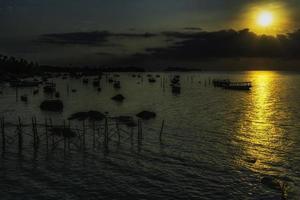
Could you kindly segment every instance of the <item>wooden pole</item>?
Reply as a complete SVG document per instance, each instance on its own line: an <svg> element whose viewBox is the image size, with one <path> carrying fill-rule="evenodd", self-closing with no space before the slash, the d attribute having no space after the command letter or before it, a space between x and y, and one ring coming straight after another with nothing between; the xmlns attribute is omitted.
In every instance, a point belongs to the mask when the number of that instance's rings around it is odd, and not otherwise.
<svg viewBox="0 0 300 200"><path fill-rule="evenodd" d="M1 120L1 126L2 140L2 153L5 153L6 151L6 144L5 129L5 123L4 116Z"/></svg>
<svg viewBox="0 0 300 200"><path fill-rule="evenodd" d="M85 144L86 146L85 137L85 133L86 135L85 130L86 132L85 127L85 120L83 120L83 148L85 151Z"/></svg>
<svg viewBox="0 0 300 200"><path fill-rule="evenodd" d="M46 142L46 151L48 155L49 144L48 143L48 129L47 118L45 118L45 128Z"/></svg>
<svg viewBox="0 0 300 200"><path fill-rule="evenodd" d="M34 124L36 135L36 142L37 148L38 148L40 141L40 140L37 127L37 121L35 116L34 119Z"/></svg>
<svg viewBox="0 0 300 200"><path fill-rule="evenodd" d="M66 130L65 119L63 122L63 133L64 147L64 155L66 152Z"/></svg>
<svg viewBox="0 0 300 200"><path fill-rule="evenodd" d="M142 125L142 121L140 119L140 138L142 141L143 137Z"/></svg>
<svg viewBox="0 0 300 200"><path fill-rule="evenodd" d="M108 149L108 121L106 117L105 120L105 126L104 141L105 149Z"/></svg>
<svg viewBox="0 0 300 200"><path fill-rule="evenodd" d="M93 149L95 149L96 138L95 133L95 122L94 120L92 124L93 128L92 126L93 132Z"/></svg>
<svg viewBox="0 0 300 200"><path fill-rule="evenodd" d="M36 134L34 124L34 119L32 116L32 125L33 139L33 147L35 151L36 149Z"/></svg>
<svg viewBox="0 0 300 200"><path fill-rule="evenodd" d="M162 123L161 130L160 131L159 140L162 141L162 136L165 122L165 120L163 120Z"/></svg>
<svg viewBox="0 0 300 200"><path fill-rule="evenodd" d="M140 144L142 139L142 125L141 120L138 120L138 144Z"/></svg>
<svg viewBox="0 0 300 200"><path fill-rule="evenodd" d="M54 134L52 129L52 137L51 135L52 139L52 150L54 148L55 140ZM53 129L53 125L51 117L49 120L50 124L50 128Z"/></svg>
<svg viewBox="0 0 300 200"><path fill-rule="evenodd" d="M121 138L120 134L120 130L119 127L118 120L116 120L116 126L118 137L118 142L120 142L120 136Z"/></svg>
<svg viewBox="0 0 300 200"><path fill-rule="evenodd" d="M19 121L18 130L18 143L19 153L23 152L22 151L23 141L22 130L22 126L21 119L22 118L18 117L18 123Z"/></svg>
<svg viewBox="0 0 300 200"><path fill-rule="evenodd" d="M72 131L71 126L70 120L68 120L68 130L71 132ZM68 149L69 151L70 149L70 139L72 137L69 137L68 139L67 137Z"/></svg>

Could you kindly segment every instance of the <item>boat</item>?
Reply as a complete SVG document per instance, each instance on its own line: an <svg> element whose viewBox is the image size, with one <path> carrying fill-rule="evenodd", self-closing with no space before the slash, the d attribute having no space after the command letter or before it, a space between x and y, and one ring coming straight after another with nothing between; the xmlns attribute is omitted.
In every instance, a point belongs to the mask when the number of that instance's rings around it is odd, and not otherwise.
<svg viewBox="0 0 300 200"><path fill-rule="evenodd" d="M50 93L50 94L55 92L56 90L56 85L53 83L46 83L43 89L45 93Z"/></svg>
<svg viewBox="0 0 300 200"><path fill-rule="evenodd" d="M114 88L116 89L120 89L121 88L120 81L115 81L113 85Z"/></svg>
<svg viewBox="0 0 300 200"><path fill-rule="evenodd" d="M176 95L176 94L180 94L181 93L181 89L180 85L173 85L172 88L172 93Z"/></svg>
<svg viewBox="0 0 300 200"><path fill-rule="evenodd" d="M236 90L250 90L252 87L252 83L250 82L230 82L228 83L224 85L223 84L223 88L227 89Z"/></svg>
<svg viewBox="0 0 300 200"><path fill-rule="evenodd" d="M100 85L100 80L98 79L94 79L93 82L93 86L95 87L99 87Z"/></svg>
<svg viewBox="0 0 300 200"><path fill-rule="evenodd" d="M27 95L22 95L21 97L21 101L26 102L28 101L28 99Z"/></svg>
<svg viewBox="0 0 300 200"><path fill-rule="evenodd" d="M151 77L151 78L148 79L149 83L155 83L156 81L156 79Z"/></svg>
<svg viewBox="0 0 300 200"><path fill-rule="evenodd" d="M88 84L89 80L90 79L84 78L83 81L84 84Z"/></svg>
<svg viewBox="0 0 300 200"><path fill-rule="evenodd" d="M230 80L228 79L215 79L211 82L213 82L214 87L223 87L229 84L230 82Z"/></svg>

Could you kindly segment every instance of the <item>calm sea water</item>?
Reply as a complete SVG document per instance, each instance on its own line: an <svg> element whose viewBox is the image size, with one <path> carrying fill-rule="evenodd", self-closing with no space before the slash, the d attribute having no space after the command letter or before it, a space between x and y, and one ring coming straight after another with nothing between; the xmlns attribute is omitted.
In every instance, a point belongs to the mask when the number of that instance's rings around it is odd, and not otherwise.
<svg viewBox="0 0 300 200"><path fill-rule="evenodd" d="M149 83L145 73L142 80L121 72L119 79L123 88L116 90L103 78L101 82L102 91L98 93L91 83L85 85L78 79L54 79L65 106L63 113L54 113L42 112L39 107L40 102L49 97L44 95L41 89L38 95L32 96L33 88L19 89L18 95L27 94L29 99L28 103L16 101L16 91L8 86L2 85L0 100L0 113L9 122L16 122L19 115L25 124L35 115L41 123L47 117L51 117L55 123L60 123L74 112L93 110L108 112L110 116L125 115L133 116L143 110L155 111L158 116L154 119L143 123L144 141L139 151L135 141L121 140L120 144L111 146L109 153L105 154L98 151L89 150L84 153L74 151L65 156L60 153L54 153L46 158L41 151L38 156L33 157L32 153L25 151L22 156L8 152L0 161L0 199L148 199L281 199L281 192L261 182L262 177L270 176L286 185L284 190L287 199L300 199L300 74L268 71L264 72L215 73L175 73L181 76L181 94L173 96L169 84L162 86L162 79L169 80L173 73L152 73L161 75L155 83ZM214 78L228 78L240 81L252 81L253 87L251 91L233 91L216 88L210 85L208 80ZM163 143L159 143L158 136L162 120L166 120L163 139ZM119 93L127 97L123 103L113 102L110 98ZM77 89L76 93L67 93L67 85L71 89Z"/></svg>

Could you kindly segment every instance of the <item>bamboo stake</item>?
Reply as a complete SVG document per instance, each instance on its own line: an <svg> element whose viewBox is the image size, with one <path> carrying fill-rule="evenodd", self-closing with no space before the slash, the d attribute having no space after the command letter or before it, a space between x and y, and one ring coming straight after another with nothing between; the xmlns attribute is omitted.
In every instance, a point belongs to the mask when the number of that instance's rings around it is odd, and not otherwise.
<svg viewBox="0 0 300 200"><path fill-rule="evenodd" d="M66 129L65 125L66 127L65 123L65 119L63 122L63 134L64 148L64 155L66 152Z"/></svg>
<svg viewBox="0 0 300 200"><path fill-rule="evenodd" d="M52 130L52 150L54 148L55 140L54 134ZM49 120L50 121L50 125L51 129L53 129L53 125L51 117Z"/></svg>
<svg viewBox="0 0 300 200"><path fill-rule="evenodd" d="M48 141L48 127L47 120L45 117L45 128L46 142L46 151L48 155L48 150L49 146Z"/></svg>
<svg viewBox="0 0 300 200"><path fill-rule="evenodd" d="M116 119L116 126L118 137L118 142L120 142L120 136L121 138L120 134L120 131L118 121Z"/></svg>
<svg viewBox="0 0 300 200"><path fill-rule="evenodd" d="M36 134L34 124L34 119L32 116L32 125L33 139L33 147L35 151L36 149Z"/></svg>
<svg viewBox="0 0 300 200"><path fill-rule="evenodd" d="M18 143L19 153L23 152L22 151L23 142L22 129L22 125L20 117L18 117L18 123L19 121L18 130Z"/></svg>
<svg viewBox="0 0 300 200"><path fill-rule="evenodd" d="M6 144L5 129L5 123L4 116L1 120L1 125L2 139L2 153L5 153L6 151Z"/></svg>
<svg viewBox="0 0 300 200"><path fill-rule="evenodd" d="M36 137L37 141L37 148L40 142L40 140L37 127L37 122L36 117L34 117L35 127L36 135L37 139Z"/></svg>
<svg viewBox="0 0 300 200"><path fill-rule="evenodd" d="M162 123L161 130L160 131L159 140L162 141L162 136L165 122L165 120L163 120Z"/></svg>
<svg viewBox="0 0 300 200"><path fill-rule="evenodd" d="M108 149L108 122L106 117L105 120L105 126L104 141L105 149Z"/></svg>
<svg viewBox="0 0 300 200"><path fill-rule="evenodd" d="M86 135L85 130L85 120L83 120L83 148L85 151L85 144L86 146L85 137L85 133Z"/></svg>
<svg viewBox="0 0 300 200"><path fill-rule="evenodd" d="M95 122L94 120L92 125L93 127L92 126L93 132L93 149L95 149L96 138L95 133Z"/></svg>

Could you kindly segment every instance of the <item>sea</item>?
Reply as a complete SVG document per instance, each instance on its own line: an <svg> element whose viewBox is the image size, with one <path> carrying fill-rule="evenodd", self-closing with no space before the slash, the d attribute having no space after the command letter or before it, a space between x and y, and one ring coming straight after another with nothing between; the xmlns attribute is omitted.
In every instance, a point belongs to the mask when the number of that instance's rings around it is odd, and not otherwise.
<svg viewBox="0 0 300 200"><path fill-rule="evenodd" d="M100 84L101 91L91 83L96 76L75 78L56 76L49 78L48 82L55 83L64 107L62 112L47 112L40 109L41 102L55 97L44 93L41 84L38 94L32 94L38 88L14 88L4 83L0 85L0 116L5 119L6 151L0 148L0 199L7 200L51 200L62 199L66 200L121 199L234 199L254 200L261 199L300 199L300 73L279 71L243 71L241 72L173 72L117 73L103 74ZM85 112L91 110L98 111L110 117L121 116L132 116L134 120L138 120L136 114L144 110L156 113L156 117L148 120L141 120L142 141L137 140L139 129L120 126L123 131L118 138L112 129L108 149L104 149L103 139L100 134L96 145L92 145L92 136L87 136L85 150L78 150L75 144L65 151L63 141L54 148L49 144L49 150L45 151L45 131L43 125L37 129L41 141L37 150L32 149L32 118L36 119L37 124L45 124L50 118L53 124L70 126L79 129L84 126L82 121L68 121L69 116L77 112ZM229 79L233 81L252 81L252 88L248 91L230 90L212 86L213 79ZM19 118L23 127L24 141L23 152L18 152L18 139L17 135ZM174 93L170 84L173 77L180 77L180 92ZM115 102L110 98L121 93L125 98L123 102ZM121 89L115 89L109 78L120 81ZM19 98L25 94L29 100L25 103ZM83 78L88 78L89 84L83 84ZM148 82L150 77L154 78L156 82ZM100 121L97 125L102 126L105 121ZM86 126L92 124L87 121ZM115 129L114 125L108 128ZM3 140L1 136L0 147Z"/></svg>

